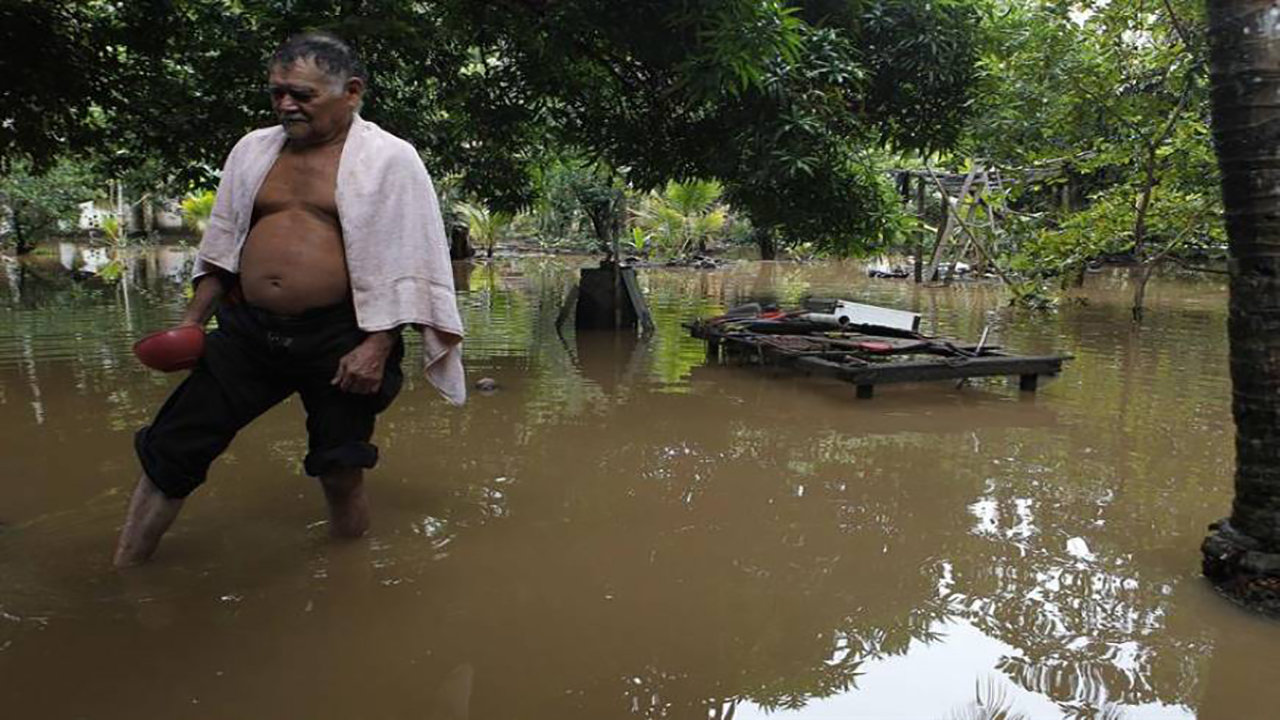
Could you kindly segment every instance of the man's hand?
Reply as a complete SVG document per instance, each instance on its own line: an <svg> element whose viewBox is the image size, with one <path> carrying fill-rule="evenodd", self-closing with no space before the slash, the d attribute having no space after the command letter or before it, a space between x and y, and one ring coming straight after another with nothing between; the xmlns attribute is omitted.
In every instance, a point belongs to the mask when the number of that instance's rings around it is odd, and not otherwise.
<svg viewBox="0 0 1280 720"><path fill-rule="evenodd" d="M395 341L395 333L384 331L370 334L362 343L345 355L339 361L337 371L330 383L343 391L358 394L372 394L380 389L386 360L390 353Z"/></svg>

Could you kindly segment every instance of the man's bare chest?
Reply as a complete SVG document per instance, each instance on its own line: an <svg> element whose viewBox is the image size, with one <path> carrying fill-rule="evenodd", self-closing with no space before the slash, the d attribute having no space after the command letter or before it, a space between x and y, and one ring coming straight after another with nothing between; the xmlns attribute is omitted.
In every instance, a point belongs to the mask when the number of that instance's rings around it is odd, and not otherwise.
<svg viewBox="0 0 1280 720"><path fill-rule="evenodd" d="M299 154L284 152L278 158L262 183L254 202L254 217L259 218L279 212L294 210L301 210L330 217L336 222L338 218L336 199L337 174L339 155L335 152Z"/></svg>

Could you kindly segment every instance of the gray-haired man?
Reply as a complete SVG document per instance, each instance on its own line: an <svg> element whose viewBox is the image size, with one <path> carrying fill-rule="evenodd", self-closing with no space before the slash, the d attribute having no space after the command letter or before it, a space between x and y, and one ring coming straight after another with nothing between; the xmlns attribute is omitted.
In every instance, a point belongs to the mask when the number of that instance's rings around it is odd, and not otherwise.
<svg viewBox="0 0 1280 720"><path fill-rule="evenodd" d="M455 405L465 398L460 357L461 325L456 308L442 223L431 181L412 147L359 117L366 79L352 51L334 36L313 33L290 38L269 61L268 90L281 125L249 133L234 147L224 169L213 214L198 255L194 296L180 324L203 326L216 310L220 327L207 336L205 356L135 441L143 473L133 494L114 558L119 567L148 560L189 494L204 481L209 466L242 427L288 396L298 392L307 411L308 451L304 464L309 475L319 476L329 508L331 534L341 537L363 536L370 524L362 473L377 462L377 449L370 443L376 415L387 407L401 388L402 327L423 329L427 377Z"/></svg>

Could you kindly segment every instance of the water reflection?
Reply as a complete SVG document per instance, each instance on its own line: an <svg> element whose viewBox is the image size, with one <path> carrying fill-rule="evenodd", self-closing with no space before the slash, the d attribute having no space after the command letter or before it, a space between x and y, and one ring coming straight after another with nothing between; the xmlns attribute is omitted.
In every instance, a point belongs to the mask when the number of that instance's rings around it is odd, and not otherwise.
<svg viewBox="0 0 1280 720"><path fill-rule="evenodd" d="M63 261L6 266L0 347L0 418L8 483L0 485L0 701L22 716L367 717L738 717L945 717L991 683L1032 717L1095 717L1113 705L1130 717L1248 717L1255 698L1277 699L1265 673L1280 631L1223 607L1198 578L1196 549L1203 527L1229 503L1230 437L1222 286L1174 278L1152 285L1148 327L1130 329L1124 280L1097 276L1086 303L1049 315L1010 312L986 286L935 289L868 280L851 264L740 263L721 271L649 270L641 275L658 328L650 338L556 332L553 320L582 260L531 257L455 268L469 338L465 357L471 377L493 376L500 388L457 411L442 405L423 381L411 380L378 429L384 458L372 481L378 528L369 542L343 546L325 541L318 490L300 479L301 409L286 402L241 435L192 504L155 565L125 577L106 571L111 540L134 469L128 441L177 379L140 369L127 355L132 338L179 315L186 254L135 257L127 309L120 286L72 277ZM854 402L851 388L831 381L704 364L704 349L679 324L753 298L793 304L806 295L853 296L922 312L928 330L974 336L993 324L993 341L1028 352L1065 351L1077 357L1064 376L1027 403L1001 380L886 388L873 402Z"/></svg>

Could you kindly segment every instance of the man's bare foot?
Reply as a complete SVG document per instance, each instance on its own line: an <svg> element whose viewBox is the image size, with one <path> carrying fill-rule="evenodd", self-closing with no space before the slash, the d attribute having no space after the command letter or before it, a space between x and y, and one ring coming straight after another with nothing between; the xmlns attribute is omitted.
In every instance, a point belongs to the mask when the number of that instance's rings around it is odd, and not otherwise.
<svg viewBox="0 0 1280 720"><path fill-rule="evenodd" d="M331 473L320 478L328 504L330 519L330 535L339 538L360 538L367 532L371 524L369 508L363 487L363 471L357 468Z"/></svg>
<svg viewBox="0 0 1280 720"><path fill-rule="evenodd" d="M184 499L167 497L144 473L140 478L131 498L124 527L121 531L114 557L114 564L118 569L143 564L154 554L162 537L177 516L183 504Z"/></svg>

